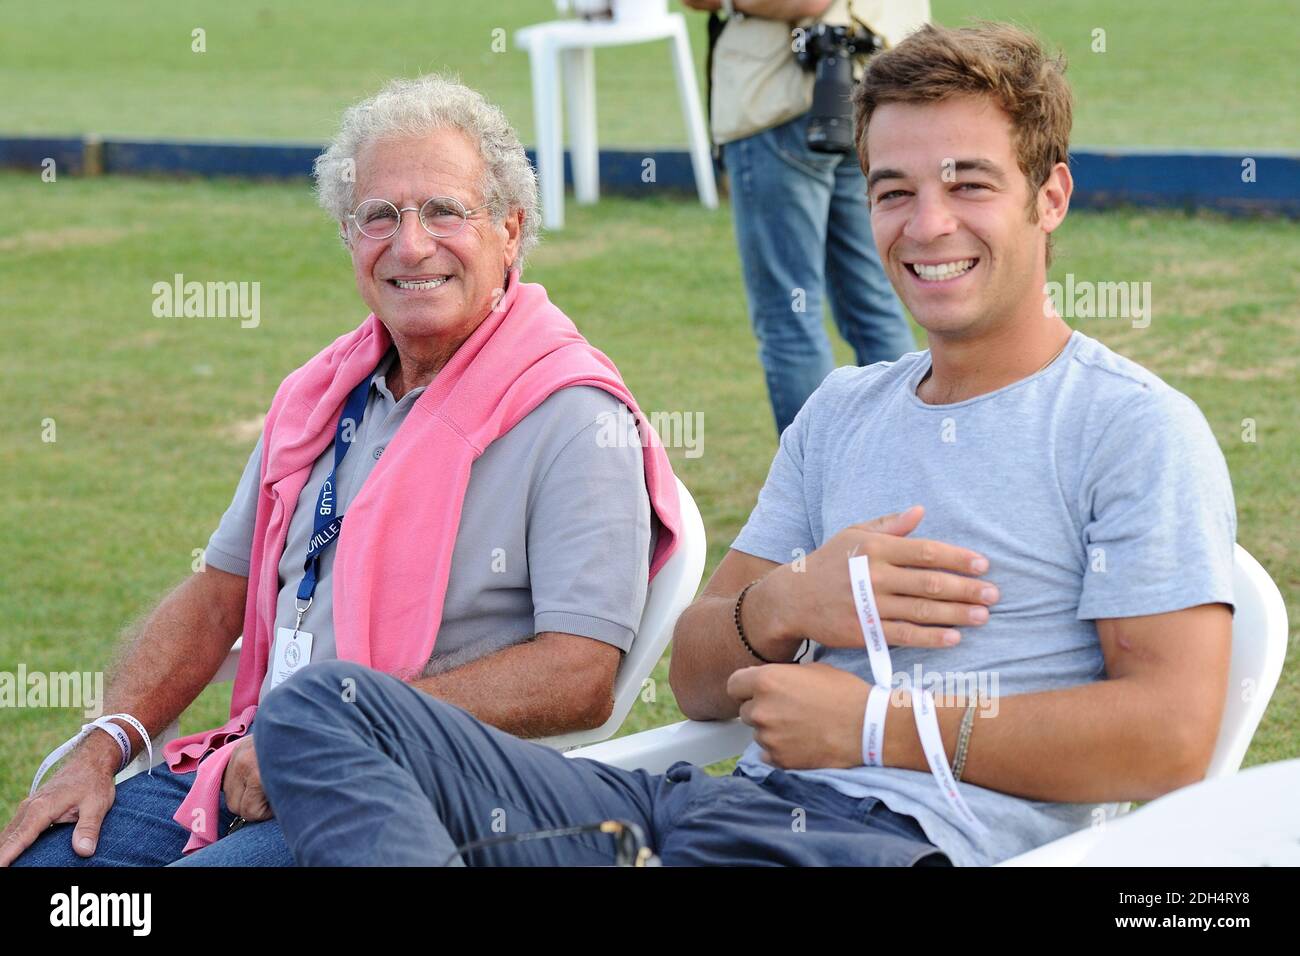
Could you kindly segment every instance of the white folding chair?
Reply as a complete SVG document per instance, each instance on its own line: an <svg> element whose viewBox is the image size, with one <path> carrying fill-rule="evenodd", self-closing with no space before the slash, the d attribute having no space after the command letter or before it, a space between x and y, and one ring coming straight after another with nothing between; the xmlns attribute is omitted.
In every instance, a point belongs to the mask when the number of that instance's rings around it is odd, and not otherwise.
<svg viewBox="0 0 1300 956"><path fill-rule="evenodd" d="M1234 612L1231 662L1226 704L1207 778L1237 772L1281 674L1288 638L1287 612L1281 594L1263 567L1239 544L1234 553ZM674 763L683 759L701 766L737 756L752 740L751 728L739 721L698 722L689 720L566 752L566 756L594 759L618 767L661 773ZM1089 827L998 864L1005 866L1076 866L1098 839L1103 828Z"/></svg>
<svg viewBox="0 0 1300 956"><path fill-rule="evenodd" d="M516 46L529 52L533 95L537 161L543 226L550 230L564 227L563 112L568 111L575 199L580 203L595 203L599 194L599 156L596 121L594 49L669 40L673 68L690 147L691 160L700 202L708 209L718 208L718 200L708 135L701 106L685 18L679 13L660 12L654 3L637 13L629 2L625 15L609 21L557 20L525 27L515 33Z"/></svg>
<svg viewBox="0 0 1300 956"><path fill-rule="evenodd" d="M607 739L619 729L669 642L678 616L694 599L704 570L707 542L701 515L688 489L677 479L681 524L679 546L650 584L639 628L631 648L623 657L616 677L614 706L610 717L598 728L543 738L536 741L562 750ZM214 684L234 680L242 644L240 637L210 683ZM179 736L179 723L174 723L153 743L155 763L162 761L162 746ZM146 768L147 758L142 754L117 776L119 782Z"/></svg>

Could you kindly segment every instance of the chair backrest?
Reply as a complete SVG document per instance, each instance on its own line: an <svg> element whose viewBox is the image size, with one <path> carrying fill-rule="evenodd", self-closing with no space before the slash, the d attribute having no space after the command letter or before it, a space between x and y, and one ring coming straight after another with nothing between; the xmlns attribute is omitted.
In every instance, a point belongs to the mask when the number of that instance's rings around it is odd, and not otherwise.
<svg viewBox="0 0 1300 956"><path fill-rule="evenodd" d="M1234 554L1232 647L1227 695L1218 738L1205 779L1228 776L1237 772L1279 679L1289 638L1286 606L1277 587L1263 567L1242 547L1236 544ZM997 865L1004 866L1076 866L1101 838L1102 828L1087 827ZM1120 813L1128 813L1132 804L1121 804Z"/></svg>
<svg viewBox="0 0 1300 956"><path fill-rule="evenodd" d="M1234 559L1234 611L1230 673L1226 702L1219 735L1206 778L1234 774L1240 766L1281 674L1288 638L1287 610L1281 594L1264 568L1242 546L1236 545Z"/></svg>
<svg viewBox="0 0 1300 956"><path fill-rule="evenodd" d="M704 569L707 545L704 525L699 511L688 489L677 479L681 525L679 545L673 555L663 566L650 584L639 628L631 648L624 656L616 678L614 707L609 719L598 728L542 738L535 741L563 750L608 739L619 729L653 670L666 650L678 617L695 597Z"/></svg>

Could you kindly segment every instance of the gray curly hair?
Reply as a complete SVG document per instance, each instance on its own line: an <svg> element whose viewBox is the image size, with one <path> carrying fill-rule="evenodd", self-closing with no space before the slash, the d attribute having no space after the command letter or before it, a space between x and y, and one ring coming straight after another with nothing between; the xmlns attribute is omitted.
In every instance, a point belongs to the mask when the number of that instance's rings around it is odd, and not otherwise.
<svg viewBox="0 0 1300 956"><path fill-rule="evenodd" d="M527 254L538 242L539 205L537 179L519 138L502 111L456 78L438 74L427 74L414 79L393 79L374 96L348 108L343 114L339 131L313 165L318 202L335 219L343 222L356 206L355 173L357 156L367 144L390 137L422 135L438 129L453 128L465 133L477 147L484 162L484 174L481 186L485 203L494 201L493 221L500 222L509 211L524 210L520 245L513 264L522 270Z"/></svg>

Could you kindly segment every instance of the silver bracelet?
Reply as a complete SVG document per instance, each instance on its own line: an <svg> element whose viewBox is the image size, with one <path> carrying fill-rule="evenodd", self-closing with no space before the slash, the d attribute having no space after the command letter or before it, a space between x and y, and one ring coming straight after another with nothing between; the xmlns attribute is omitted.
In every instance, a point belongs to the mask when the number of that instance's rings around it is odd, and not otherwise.
<svg viewBox="0 0 1300 956"><path fill-rule="evenodd" d="M960 727L958 741L953 770L955 781L960 781L967 755L968 747L973 725L973 720L978 699L978 693L968 705Z"/></svg>

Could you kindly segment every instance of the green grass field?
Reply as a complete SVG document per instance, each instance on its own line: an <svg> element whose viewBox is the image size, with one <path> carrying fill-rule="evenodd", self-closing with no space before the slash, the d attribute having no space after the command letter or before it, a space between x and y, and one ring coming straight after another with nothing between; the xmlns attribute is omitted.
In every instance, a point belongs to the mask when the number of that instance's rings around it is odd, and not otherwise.
<svg viewBox="0 0 1300 956"><path fill-rule="evenodd" d="M510 42L516 28L554 17L552 0L503 0L469 5L442 0L391 0L367 7L343 0L291 0L223 4L195 0L44 3L0 1L0 133L94 133L145 137L325 140L342 109L392 76L451 69L501 104L527 144L533 142L527 57ZM1283 0L1203 0L1191 5L1174 0L931 0L935 20L952 25L974 16L1016 21L1035 27L1067 53L1078 101L1074 140L1080 145L1146 145L1295 150L1300 144L1300 117L1294 107L1295 65L1288 36L1294 36L1294 10ZM600 51L597 55L599 131L603 144L662 147L686 142L664 43ZM691 12L693 50L702 72L705 16ZM192 53L192 30L204 29L206 52ZM1095 30L1105 30L1105 52L1093 52Z"/></svg>
<svg viewBox="0 0 1300 956"><path fill-rule="evenodd" d="M60 178L0 172L0 303L7 335L0 359L0 523L0 671L101 670L121 634L184 576L226 506L274 389L285 374L363 318L346 257L305 184ZM389 3L370 40L355 6L292 2L232 8L179 3L144 14L145 4L47 6L0 2L0 133L44 131L207 137L323 139L341 108L393 74L450 65L505 105L529 141L527 74L520 56L487 51L494 15L463 7L434 18L427 4ZM1079 320L1077 326L1147 366L1200 403L1227 457L1236 490L1240 541L1267 567L1300 620L1300 556L1296 552L1300 334L1300 250L1294 224L1130 211L1072 215L1058 237L1054 278L1151 281L1155 315L1146 330L1119 320ZM528 271L619 366L645 409L704 412L704 454L673 461L701 506L709 535L709 574L749 513L776 444L748 324L729 214L683 201L608 199L595 208L570 205L568 229L545 238ZM1077 142L1296 148L1297 120L1282 94L1287 67L1264 40L1288 29L1281 4L1198 5L1194 15L1171 3L1042 6L998 0L979 10L1036 23L1071 52L1078 103ZM679 143L663 52L645 50L601 60L602 133L610 143ZM42 756L80 726L79 710L10 709L0 725L0 819L7 820ZM178 272L194 278L261 282L261 325L244 330L235 319L155 319L150 287ZM1300 755L1300 689L1293 627L1288 665L1246 761L1251 765ZM666 661L657 669L657 700L634 707L626 732L680 719L666 680ZM224 719L229 688L210 688L183 717L186 731ZM548 16L547 2L494 5L509 29ZM207 24L208 54L189 54L189 28ZM935 12L949 22L977 7L938 0ZM1107 28L1109 53L1087 53L1093 26ZM55 420L58 441L42 442L43 420ZM1243 441L1244 419L1255 420L1257 441ZM438 22L427 42L412 24Z"/></svg>

